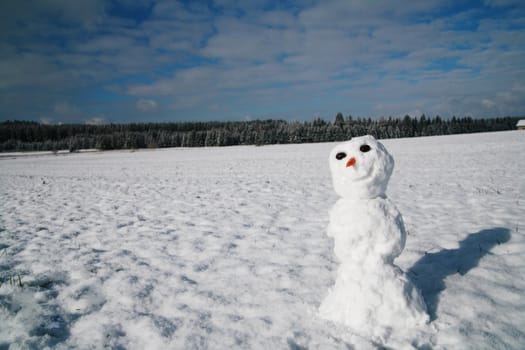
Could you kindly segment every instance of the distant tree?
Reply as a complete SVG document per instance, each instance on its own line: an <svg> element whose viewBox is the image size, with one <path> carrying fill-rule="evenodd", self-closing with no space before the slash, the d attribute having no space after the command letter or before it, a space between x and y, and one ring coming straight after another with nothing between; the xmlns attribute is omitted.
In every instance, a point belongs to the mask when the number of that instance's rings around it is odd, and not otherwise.
<svg viewBox="0 0 525 350"><path fill-rule="evenodd" d="M303 122L287 122L280 120L261 120L238 122L172 123L143 123L96 125L71 124L67 125L44 125L33 122L15 121L0 122L0 151L73 150L90 148L107 149L127 149L153 147L190 147L259 144L321 142L343 140L366 134L372 134L379 138L411 137L421 135L436 135L490 131L514 130L518 118L506 117L487 119L477 119L470 117L443 119L439 116L429 118L423 115L419 118L412 118L407 115L401 119L389 117L376 120L369 118L353 118L350 114L345 120L339 112L331 124L320 118Z"/></svg>

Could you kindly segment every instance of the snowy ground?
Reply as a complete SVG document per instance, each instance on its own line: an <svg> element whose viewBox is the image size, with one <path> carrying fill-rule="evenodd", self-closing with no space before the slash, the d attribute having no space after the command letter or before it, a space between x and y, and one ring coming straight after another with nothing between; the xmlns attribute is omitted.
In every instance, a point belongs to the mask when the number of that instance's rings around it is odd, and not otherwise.
<svg viewBox="0 0 525 350"><path fill-rule="evenodd" d="M146 150L0 159L0 349L55 347L89 349L235 348L312 349L372 348L381 346L317 318L318 306L333 283L337 266L333 253L333 242L325 235L329 209L337 199L330 182L327 157L334 144L309 144L284 146ZM406 249L397 261L423 291L436 331L429 341L430 347L450 349L522 349L525 343L525 208L525 132L512 132L391 140L383 141L397 162L388 193L403 214L409 233Z"/></svg>

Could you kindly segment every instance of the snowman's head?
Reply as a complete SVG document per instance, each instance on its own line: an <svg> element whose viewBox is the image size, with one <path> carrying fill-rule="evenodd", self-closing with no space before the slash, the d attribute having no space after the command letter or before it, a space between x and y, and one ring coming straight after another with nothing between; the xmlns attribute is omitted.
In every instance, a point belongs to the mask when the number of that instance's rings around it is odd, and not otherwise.
<svg viewBox="0 0 525 350"><path fill-rule="evenodd" d="M343 198L356 199L364 199L369 198L384 197L387 185L394 167L394 160L383 145L370 135L353 138L349 141L339 144L331 151L329 162L334 187L337 194Z"/></svg>

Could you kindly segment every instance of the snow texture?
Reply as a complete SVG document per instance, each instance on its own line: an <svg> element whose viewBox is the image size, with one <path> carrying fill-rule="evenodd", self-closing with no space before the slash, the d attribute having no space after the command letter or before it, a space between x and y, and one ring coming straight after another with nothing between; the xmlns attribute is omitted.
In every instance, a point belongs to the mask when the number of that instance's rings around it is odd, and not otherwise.
<svg viewBox="0 0 525 350"><path fill-rule="evenodd" d="M317 309L335 280L339 263L334 259L333 241L325 236L330 207L336 202L325 157L336 144L315 144L199 149L171 149L54 155L0 159L0 348L114 349L219 349L230 348L247 349L375 349L389 346L319 318ZM525 342L524 197L525 133L516 131L497 133L389 140L382 141L396 161L387 193L403 215L407 231L406 247L395 262L422 292L435 331L429 342L434 349L522 349Z"/></svg>
<svg viewBox="0 0 525 350"><path fill-rule="evenodd" d="M340 263L335 284L321 305L319 310L322 318L348 326L352 331L381 343L390 344L396 341L396 348L418 346L429 343L416 330L426 325L428 318L423 298L402 270L393 263L394 259L399 256L404 248L406 240L406 232L402 216L394 205L386 196L385 191L394 167L394 160L382 144L378 142L371 136L362 136L338 145L330 153L329 161L334 187L341 197L331 210L327 235L334 238L334 252Z"/></svg>

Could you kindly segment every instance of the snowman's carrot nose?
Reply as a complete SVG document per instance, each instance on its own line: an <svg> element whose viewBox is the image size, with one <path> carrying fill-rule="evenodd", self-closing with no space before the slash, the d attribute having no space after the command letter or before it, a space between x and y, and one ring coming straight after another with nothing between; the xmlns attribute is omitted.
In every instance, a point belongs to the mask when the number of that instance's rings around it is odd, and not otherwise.
<svg viewBox="0 0 525 350"><path fill-rule="evenodd" d="M346 164L346 167L350 167L354 165L356 163L356 159L353 157L351 158L350 158Z"/></svg>

